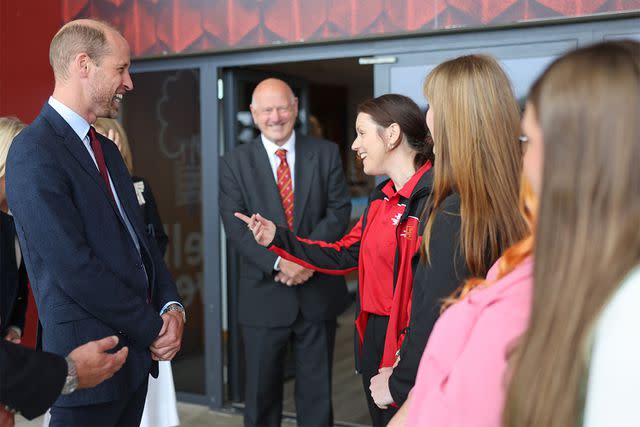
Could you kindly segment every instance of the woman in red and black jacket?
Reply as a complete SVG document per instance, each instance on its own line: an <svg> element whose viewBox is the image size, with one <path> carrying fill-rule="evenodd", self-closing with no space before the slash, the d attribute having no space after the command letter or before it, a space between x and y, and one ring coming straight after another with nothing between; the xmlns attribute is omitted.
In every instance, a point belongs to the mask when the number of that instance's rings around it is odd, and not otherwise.
<svg viewBox="0 0 640 427"><path fill-rule="evenodd" d="M351 147L362 160L365 174L378 176L385 175L391 177L375 189L364 213L354 228L338 242L331 243L299 239L285 227L279 227L258 215L248 217L239 213L235 215L245 221L252 230L257 241L285 258L317 271L330 274L345 274L358 268L359 278L356 318L356 368L361 374L373 425L385 425L395 413L395 407L383 409L377 407L369 392L370 379L378 373L379 368L393 366L409 323L413 276L412 271L412 259L420 247L420 215L431 191L433 151L424 117L418 106L410 98L400 95L390 94L366 101L359 105L356 126L357 135Z"/></svg>

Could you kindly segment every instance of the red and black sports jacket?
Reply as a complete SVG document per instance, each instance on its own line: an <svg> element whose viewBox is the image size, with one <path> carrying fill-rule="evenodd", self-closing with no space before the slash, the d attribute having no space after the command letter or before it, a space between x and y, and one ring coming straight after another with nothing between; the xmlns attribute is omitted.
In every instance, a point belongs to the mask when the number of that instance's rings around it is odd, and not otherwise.
<svg viewBox="0 0 640 427"><path fill-rule="evenodd" d="M426 201L431 192L433 179L431 167L425 167L421 177L408 198L401 197L400 202L407 205L396 227L396 252L394 258L394 271L392 280L394 286L393 299L380 367L392 367L396 359L396 352L400 349L408 326L411 309L412 288L413 282L412 259L419 249L421 240L420 231L420 217ZM361 263L360 243L371 233L375 233L374 227L368 227L368 219L375 217L386 197L382 190L388 183L388 179L376 187L371 196L366 210L354 228L340 240L334 243L330 243L299 238L284 227L279 227L269 249L282 257L319 272L336 275L343 275L356 270ZM356 300L356 331L355 342L356 370L360 370L360 355L369 313L360 310L361 297L359 288ZM363 284L363 273L362 268L359 272L359 283Z"/></svg>

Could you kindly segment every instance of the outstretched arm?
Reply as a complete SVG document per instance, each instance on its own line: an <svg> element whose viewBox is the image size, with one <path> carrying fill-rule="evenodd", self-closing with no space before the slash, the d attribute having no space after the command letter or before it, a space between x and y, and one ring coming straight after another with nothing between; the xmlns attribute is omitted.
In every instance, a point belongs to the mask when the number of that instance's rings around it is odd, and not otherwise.
<svg viewBox="0 0 640 427"><path fill-rule="evenodd" d="M331 243L300 238L284 227L276 227L274 223L258 214L249 216L236 212L235 216L245 224L259 245L268 247L274 252L283 258L319 272L334 275L343 275L357 269L363 218L362 217L350 232L337 242Z"/></svg>

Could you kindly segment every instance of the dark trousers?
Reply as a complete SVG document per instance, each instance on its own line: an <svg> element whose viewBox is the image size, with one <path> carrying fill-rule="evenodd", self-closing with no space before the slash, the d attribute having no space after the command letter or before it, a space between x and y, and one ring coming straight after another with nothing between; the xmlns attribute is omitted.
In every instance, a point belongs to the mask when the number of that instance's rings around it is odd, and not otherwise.
<svg viewBox="0 0 640 427"><path fill-rule="evenodd" d="M65 407L53 406L51 409L51 416L49 427L85 427L89 426L96 427L139 427L144 407L148 384L148 380L145 380L141 386L131 394L119 400L101 404L73 407Z"/></svg>
<svg viewBox="0 0 640 427"><path fill-rule="evenodd" d="M298 427L325 427L333 425L333 414L331 398L331 377L336 325L335 319L328 321L307 321L299 314L295 322L288 327L268 328L242 326L246 363L244 426L261 427L280 426L282 417L284 365L288 341L292 342L295 361L295 398Z"/></svg>
<svg viewBox="0 0 640 427"><path fill-rule="evenodd" d="M390 406L386 409L380 409L375 403L371 396L370 385L371 378L378 374L378 370L383 356L385 339L389 317L369 314L362 347L361 356L361 370L363 386L373 427L382 427L387 425L399 408Z"/></svg>

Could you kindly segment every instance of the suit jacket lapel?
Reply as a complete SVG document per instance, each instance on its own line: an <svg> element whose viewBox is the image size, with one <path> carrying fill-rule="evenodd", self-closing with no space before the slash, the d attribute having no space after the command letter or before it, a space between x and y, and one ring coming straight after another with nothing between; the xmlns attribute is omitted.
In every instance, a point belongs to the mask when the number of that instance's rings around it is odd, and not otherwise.
<svg viewBox="0 0 640 427"><path fill-rule="evenodd" d="M115 213L119 215L117 207L112 199L98 170L94 162L83 143L78 136L66 122L49 104L45 104L42 113L52 126L56 132L58 137L62 138L63 144L76 160L100 188L104 195L109 201Z"/></svg>
<svg viewBox="0 0 640 427"><path fill-rule="evenodd" d="M64 119L46 102L41 113L54 129L58 137L62 139L63 144L98 186L107 199L120 223L128 233L128 229L120 212L95 164L83 142ZM126 180L121 178L112 153L117 151L105 148L106 138L98 134L98 139L102 147L108 172L119 198L123 210L128 217L141 246L147 253L146 240L136 225L135 215L131 207L131 202L127 200L129 192L122 186L129 182L133 186L128 174ZM151 264L152 270L146 272L149 276L149 283L153 283L154 272Z"/></svg>
<svg viewBox="0 0 640 427"><path fill-rule="evenodd" d="M140 232L137 228L135 219L139 213L134 210L139 209L139 205L132 206L132 203L129 196L131 194L129 186L133 187L133 182L129 174L122 174L120 168L116 166L116 162L121 161L119 157L114 156L116 150L106 149L105 145L111 143L104 141L100 136L99 138L105 159L105 163L122 208L140 239Z"/></svg>
<svg viewBox="0 0 640 427"><path fill-rule="evenodd" d="M296 143L295 147L296 157L295 165L294 212L294 232L298 230L311 187L314 178L317 165L317 160L314 153L310 148L311 141L303 135L296 134Z"/></svg>
<svg viewBox="0 0 640 427"><path fill-rule="evenodd" d="M276 182L267 153L262 143L260 135L254 142L252 161L251 167L248 173L254 175L255 190L262 192L268 206L269 212L265 212L266 215L271 215L271 218L267 217L272 220L277 224L282 225L286 225L286 220L279 193Z"/></svg>

